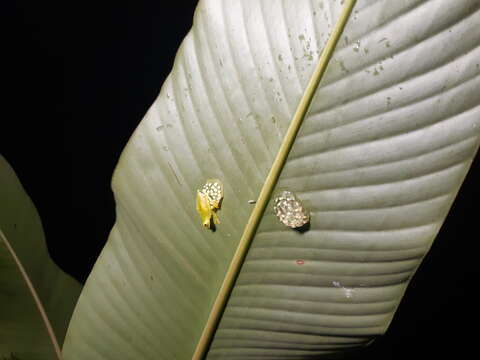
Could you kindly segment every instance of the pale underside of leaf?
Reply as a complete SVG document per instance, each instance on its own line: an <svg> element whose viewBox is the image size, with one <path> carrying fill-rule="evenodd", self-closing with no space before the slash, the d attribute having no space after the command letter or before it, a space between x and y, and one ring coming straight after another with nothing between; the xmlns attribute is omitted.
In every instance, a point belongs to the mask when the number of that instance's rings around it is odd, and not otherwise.
<svg viewBox="0 0 480 360"><path fill-rule="evenodd" d="M193 355L192 360L200 360L204 359L208 351L229 298L257 230L281 173L314 97L334 51L338 43L355 4L357 0L347 0L344 7L335 24L323 49L317 64L304 91L291 121L285 133L272 165L260 191L254 208L245 227L216 298Z"/></svg>
<svg viewBox="0 0 480 360"><path fill-rule="evenodd" d="M480 123L480 66L479 1L370 1L359 0L279 180L278 188L293 191L311 211L311 229L303 234L282 226L268 207L231 297L207 359L308 359L361 346L385 331L413 273L428 250L445 217L478 148ZM170 75L159 96L135 132L122 155L113 180L117 209L117 222L79 300L64 347L66 359L190 359L253 206L248 201L256 199L317 60L341 9L341 1L235 1L207 0L199 3L192 30L183 42ZM203 229L195 209L195 193L208 178L219 178L224 184L224 201L218 214L222 222L214 233Z"/></svg>

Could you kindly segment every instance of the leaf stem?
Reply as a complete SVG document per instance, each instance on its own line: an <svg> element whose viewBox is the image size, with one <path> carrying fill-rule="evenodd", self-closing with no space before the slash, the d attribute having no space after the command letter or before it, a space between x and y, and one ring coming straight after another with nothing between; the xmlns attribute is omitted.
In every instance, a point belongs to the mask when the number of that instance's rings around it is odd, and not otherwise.
<svg viewBox="0 0 480 360"><path fill-rule="evenodd" d="M264 184L262 188L255 206L251 214L218 294L215 301L192 358L192 360L202 360L206 355L222 315L249 248L282 170L289 154L321 80L355 4L357 0L347 0L345 5L327 42L297 108Z"/></svg>

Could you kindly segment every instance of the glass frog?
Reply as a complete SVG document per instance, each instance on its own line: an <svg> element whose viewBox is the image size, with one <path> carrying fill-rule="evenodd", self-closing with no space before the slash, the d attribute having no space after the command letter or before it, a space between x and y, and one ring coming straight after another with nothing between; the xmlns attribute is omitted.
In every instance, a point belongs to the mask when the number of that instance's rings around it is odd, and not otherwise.
<svg viewBox="0 0 480 360"><path fill-rule="evenodd" d="M201 190L197 190L196 203L196 208L201 218L202 224L205 228L212 229L212 217L214 224L219 224L220 221L216 213L217 210L220 209L223 198L223 184L217 179L208 179L206 183Z"/></svg>

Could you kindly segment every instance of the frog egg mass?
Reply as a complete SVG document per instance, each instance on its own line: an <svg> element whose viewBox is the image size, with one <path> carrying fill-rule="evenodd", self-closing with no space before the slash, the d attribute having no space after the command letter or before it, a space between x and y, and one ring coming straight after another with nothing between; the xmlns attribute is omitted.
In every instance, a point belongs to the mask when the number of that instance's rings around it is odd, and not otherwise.
<svg viewBox="0 0 480 360"><path fill-rule="evenodd" d="M297 228L302 226L306 224L310 221L310 216L309 211L305 209L300 201L292 192L288 191L282 191L279 195L275 197L274 202L274 212L278 219L285 225L291 228Z"/></svg>
<svg viewBox="0 0 480 360"><path fill-rule="evenodd" d="M201 192L208 196L212 201L220 202L220 201L223 197L223 187L219 181L215 179L213 180L207 180L206 184L202 187Z"/></svg>

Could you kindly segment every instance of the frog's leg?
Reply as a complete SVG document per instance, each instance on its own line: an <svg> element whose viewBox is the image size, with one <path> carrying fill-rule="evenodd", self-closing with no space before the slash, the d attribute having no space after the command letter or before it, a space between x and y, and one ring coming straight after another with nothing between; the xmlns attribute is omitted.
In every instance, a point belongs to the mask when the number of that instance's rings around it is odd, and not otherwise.
<svg viewBox="0 0 480 360"><path fill-rule="evenodd" d="M210 198L210 203L212 207L212 209L218 209L219 207L219 201L215 200L211 200Z"/></svg>
<svg viewBox="0 0 480 360"><path fill-rule="evenodd" d="M215 211L212 211L212 215L214 222L214 224L220 224L220 220L219 220L218 216Z"/></svg>

